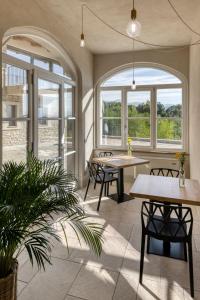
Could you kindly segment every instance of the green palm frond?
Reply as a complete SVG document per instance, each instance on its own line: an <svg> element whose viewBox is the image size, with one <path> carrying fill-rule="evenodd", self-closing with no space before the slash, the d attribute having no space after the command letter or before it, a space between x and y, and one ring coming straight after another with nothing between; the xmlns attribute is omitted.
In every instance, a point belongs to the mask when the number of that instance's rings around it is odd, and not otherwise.
<svg viewBox="0 0 200 300"><path fill-rule="evenodd" d="M44 268L46 263L50 263L51 248L52 248L51 242L52 238L59 240L59 237L53 226L55 214L63 227L63 222L68 222L75 231L79 240L83 239L96 254L100 255L102 248L102 228L100 225L88 222L84 210L80 207L77 192L78 182L72 174L67 174L64 169L51 160L43 161L38 160L32 153L29 153L27 163L16 163L11 161L3 164L0 174L0 278L4 277L9 273L12 259L20 248L25 248L33 265L35 261L39 268ZM65 235L67 239L66 231Z"/></svg>

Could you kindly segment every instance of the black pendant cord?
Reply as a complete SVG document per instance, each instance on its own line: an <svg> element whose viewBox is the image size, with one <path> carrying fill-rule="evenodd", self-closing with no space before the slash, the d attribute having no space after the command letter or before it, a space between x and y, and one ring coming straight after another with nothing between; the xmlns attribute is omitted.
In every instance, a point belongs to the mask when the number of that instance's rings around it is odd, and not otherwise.
<svg viewBox="0 0 200 300"><path fill-rule="evenodd" d="M81 27L82 33L83 35L84 27L84 19L83 21L84 17L84 14L83 9L84 11L84 7L82 4L82 22Z"/></svg>
<svg viewBox="0 0 200 300"><path fill-rule="evenodd" d="M135 71L134 58L134 38L133 40L133 44L132 55L133 69L133 82L131 83L135 84Z"/></svg>
<svg viewBox="0 0 200 300"><path fill-rule="evenodd" d="M172 3L171 0L168 0L168 2L171 7L175 13L176 15L185 26L193 33L199 36L200 36L200 33L196 31L187 23L186 22L179 13L175 7Z"/></svg>
<svg viewBox="0 0 200 300"><path fill-rule="evenodd" d="M146 45L153 47L160 48L156 50L159 51L165 51L163 52L176 51L182 49L187 48L191 46L200 45L200 39L192 43L183 45L184 46L165 45L156 44L147 42L142 40L137 40L139 39L134 38L134 41L141 44ZM106 26L116 33L120 34L120 35L132 40L133 38L122 32L116 29L111 25L105 21L100 17L89 7L85 4L83 4L81 9L85 8L94 16L101 22ZM177 15L179 18L193 33L195 33L200 36L200 33L195 32L183 19L178 13L178 15ZM167 1L169 2L171 6L171 4L170 0ZM133 1L133 6L134 4L134 0ZM174 6L171 7L174 9ZM84 13L83 14L84 16Z"/></svg>

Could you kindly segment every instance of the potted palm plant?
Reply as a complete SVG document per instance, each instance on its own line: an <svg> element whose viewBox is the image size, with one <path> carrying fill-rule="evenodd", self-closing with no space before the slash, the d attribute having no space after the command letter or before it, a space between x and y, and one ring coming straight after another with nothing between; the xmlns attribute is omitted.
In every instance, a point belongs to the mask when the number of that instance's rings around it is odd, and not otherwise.
<svg viewBox="0 0 200 300"><path fill-rule="evenodd" d="M32 264L36 263L39 269L44 268L46 263L51 263L51 250L52 246L51 242L52 238L59 240L59 236L55 229L54 222L59 222L64 231L65 229L64 223L68 221L79 237L80 235L84 240L97 255L100 255L102 248L102 227L97 224L88 222L85 214L79 203L78 196L76 192L77 182L73 175L66 173L61 166L56 165L52 160L42 161L38 160L33 154L29 154L27 163L22 162L18 164L11 161L3 164L0 174L0 300L15 300L17 296L16 294L17 284L17 258L21 250L26 250Z"/></svg>

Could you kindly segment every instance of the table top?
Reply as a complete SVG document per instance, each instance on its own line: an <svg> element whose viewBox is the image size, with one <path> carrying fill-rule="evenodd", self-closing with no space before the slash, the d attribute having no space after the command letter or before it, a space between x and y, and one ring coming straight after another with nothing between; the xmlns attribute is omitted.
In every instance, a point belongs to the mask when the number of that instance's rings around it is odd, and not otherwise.
<svg viewBox="0 0 200 300"><path fill-rule="evenodd" d="M160 176L145 175L139 174L137 177L130 191L130 195L135 197L148 199L153 200L165 201L175 203L180 203L184 204L200 206L200 185L198 180L189 179L185 179L185 187L179 187L179 178L176 178Z"/></svg>
<svg viewBox="0 0 200 300"><path fill-rule="evenodd" d="M93 158L93 161L98 163L106 165L111 167L118 168L125 168L127 167L141 165L150 163L150 161L135 157L131 156L119 155L118 156L100 157Z"/></svg>

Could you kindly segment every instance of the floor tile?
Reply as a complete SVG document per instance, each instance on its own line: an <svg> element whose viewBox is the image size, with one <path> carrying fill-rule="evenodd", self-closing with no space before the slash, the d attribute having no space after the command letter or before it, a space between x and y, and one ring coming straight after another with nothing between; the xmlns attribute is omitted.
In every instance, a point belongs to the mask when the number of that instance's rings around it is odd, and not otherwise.
<svg viewBox="0 0 200 300"><path fill-rule="evenodd" d="M111 300L113 296L116 284L118 278L118 274L117 272L113 272L102 268L98 268L90 266L86 266L84 264L72 286L68 294L78 297L89 300Z"/></svg>
<svg viewBox="0 0 200 300"><path fill-rule="evenodd" d="M79 298L68 295L64 300L86 300L82 298Z"/></svg>
<svg viewBox="0 0 200 300"><path fill-rule="evenodd" d="M39 272L22 292L20 295L18 300L62 300L65 296L70 288L80 269L82 265L64 260L56 259L52 259L52 265L47 265L46 271Z"/></svg>
<svg viewBox="0 0 200 300"><path fill-rule="evenodd" d="M32 267L32 263L31 265L30 260L27 260L23 265L19 264L18 275L18 280L25 281L23 282L29 283L32 279L38 272L37 264L35 262Z"/></svg>
<svg viewBox="0 0 200 300"><path fill-rule="evenodd" d="M17 282L17 294L19 295L22 291L27 285L28 284L19 280Z"/></svg>
<svg viewBox="0 0 200 300"><path fill-rule="evenodd" d="M121 273L119 277L115 291L113 298L113 300L135 300L137 296L138 282L138 278L136 278L133 274L132 276L125 274Z"/></svg>
<svg viewBox="0 0 200 300"><path fill-rule="evenodd" d="M156 300L164 299L160 298L160 285L155 281L147 280L142 286L140 283L138 287L137 300L153 300L158 299Z"/></svg>

